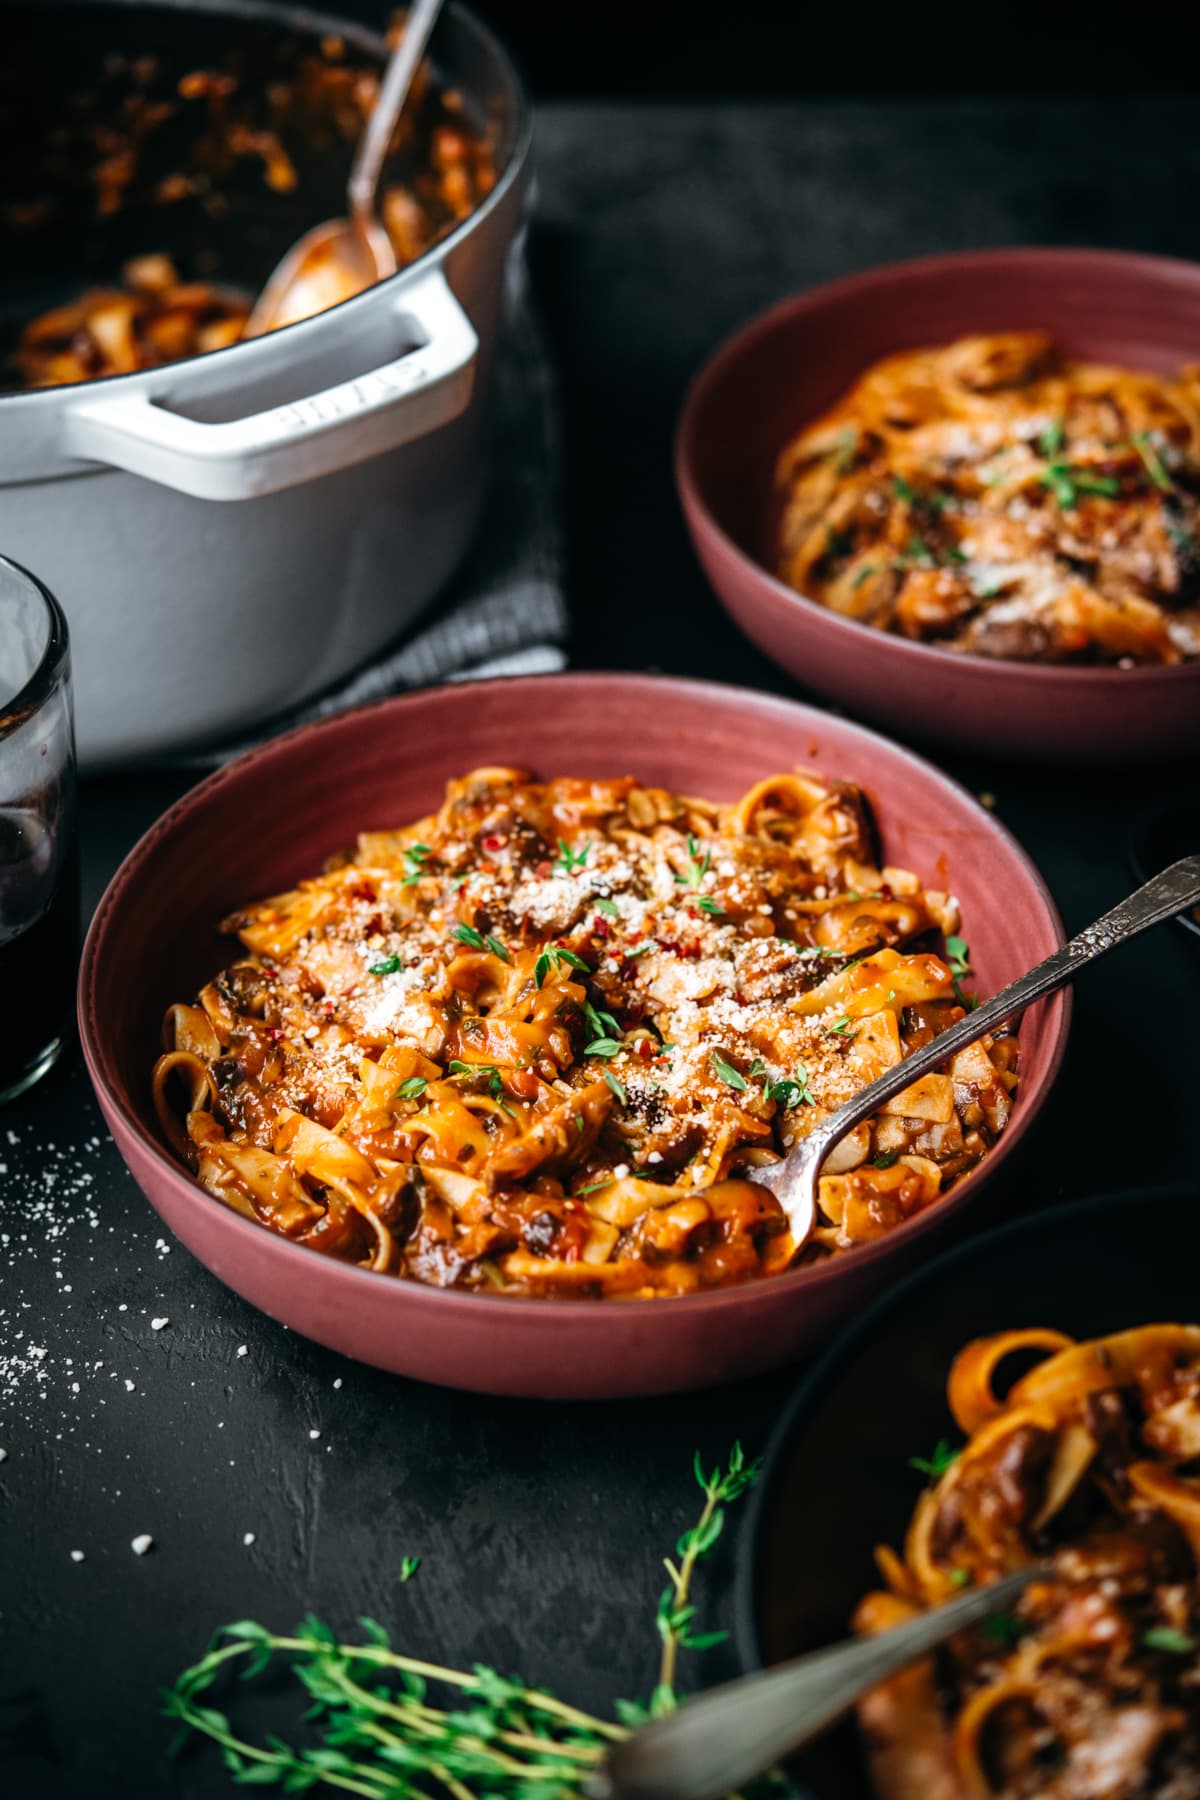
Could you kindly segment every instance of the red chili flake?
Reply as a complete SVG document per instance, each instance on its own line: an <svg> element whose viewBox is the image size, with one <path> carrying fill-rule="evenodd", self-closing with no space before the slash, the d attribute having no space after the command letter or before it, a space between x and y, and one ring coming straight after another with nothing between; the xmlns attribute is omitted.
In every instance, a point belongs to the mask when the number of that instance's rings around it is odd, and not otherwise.
<svg viewBox="0 0 1200 1800"><path fill-rule="evenodd" d="M651 1040L643 1038L639 1040L636 1046L636 1054L644 1061L650 1061L655 1054Z"/></svg>
<svg viewBox="0 0 1200 1800"><path fill-rule="evenodd" d="M744 994L740 990L735 992L735 1003L740 1006L748 1004L747 1000Z"/></svg>
<svg viewBox="0 0 1200 1800"><path fill-rule="evenodd" d="M506 834L493 833L486 836L481 840L483 849L490 852L494 852L504 848L508 841Z"/></svg>
<svg viewBox="0 0 1200 1800"><path fill-rule="evenodd" d="M699 959L704 954L702 945L697 942L687 943L670 939L656 938L655 941L660 948L675 954L684 959Z"/></svg>
<svg viewBox="0 0 1200 1800"><path fill-rule="evenodd" d="M279 971L276 967L263 965L260 972L264 980L273 981L278 978Z"/></svg>
<svg viewBox="0 0 1200 1800"><path fill-rule="evenodd" d="M552 866L550 860L543 860L536 865L534 869L535 876L541 879L547 878L551 874Z"/></svg>
<svg viewBox="0 0 1200 1800"><path fill-rule="evenodd" d="M881 897L886 901L892 901L894 898L894 893L891 885L886 883L881 886L880 891Z"/></svg>
<svg viewBox="0 0 1200 1800"><path fill-rule="evenodd" d="M603 940L609 939L612 934L611 928L607 920L598 914L593 921L592 930L592 935Z"/></svg>
<svg viewBox="0 0 1200 1800"><path fill-rule="evenodd" d="M275 1026L267 1028L266 1035L271 1041L278 1041L283 1038L284 1032L281 1027Z"/></svg>

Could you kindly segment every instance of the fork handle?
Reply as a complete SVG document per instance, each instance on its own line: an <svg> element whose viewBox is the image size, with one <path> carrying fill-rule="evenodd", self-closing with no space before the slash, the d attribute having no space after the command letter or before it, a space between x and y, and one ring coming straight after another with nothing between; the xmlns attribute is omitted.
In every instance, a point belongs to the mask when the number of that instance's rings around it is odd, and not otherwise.
<svg viewBox="0 0 1200 1800"><path fill-rule="evenodd" d="M1007 1022L1031 1004L1067 984L1081 968L1149 928L1200 902L1200 854L1182 859L1161 872L1025 974L857 1092L802 1141L807 1156L820 1164L845 1134L921 1076L941 1066L949 1058L997 1026Z"/></svg>
<svg viewBox="0 0 1200 1800"><path fill-rule="evenodd" d="M866 1692L962 1630L1005 1608L1040 1570L1034 1565L958 1597L878 1636L849 1640L794 1660L772 1670L729 1683L685 1704L680 1710L646 1726L611 1750L587 1789L593 1800L719 1800L815 1737L847 1713Z"/></svg>

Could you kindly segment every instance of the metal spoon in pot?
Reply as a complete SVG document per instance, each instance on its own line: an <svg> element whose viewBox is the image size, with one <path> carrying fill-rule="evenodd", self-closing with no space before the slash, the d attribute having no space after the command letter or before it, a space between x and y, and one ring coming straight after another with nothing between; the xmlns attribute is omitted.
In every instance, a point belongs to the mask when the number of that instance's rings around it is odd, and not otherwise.
<svg viewBox="0 0 1200 1800"><path fill-rule="evenodd" d="M666 1717L648 1724L611 1750L586 1787L591 1800L719 1800L829 1728L848 1712L865 1693L961 1631L1005 1609L1042 1570L1036 1564L967 1593L876 1636L851 1639L710 1691Z"/></svg>
<svg viewBox="0 0 1200 1800"><path fill-rule="evenodd" d="M1136 890L1115 908L962 1019L858 1091L775 1164L755 1169L750 1180L774 1193L788 1219L797 1254L809 1240L817 1222L817 1188L821 1167L840 1139L921 1076L941 1067L948 1059L1041 998L1068 984L1082 967L1150 927L1200 902L1200 854L1182 859Z"/></svg>
<svg viewBox="0 0 1200 1800"><path fill-rule="evenodd" d="M375 103L360 140L348 181L348 217L325 222L309 231L289 250L272 274L252 310L244 335L248 339L320 312L396 273L397 265L391 242L376 216L375 199L381 170L392 136L444 0L415 0L398 46L393 50Z"/></svg>

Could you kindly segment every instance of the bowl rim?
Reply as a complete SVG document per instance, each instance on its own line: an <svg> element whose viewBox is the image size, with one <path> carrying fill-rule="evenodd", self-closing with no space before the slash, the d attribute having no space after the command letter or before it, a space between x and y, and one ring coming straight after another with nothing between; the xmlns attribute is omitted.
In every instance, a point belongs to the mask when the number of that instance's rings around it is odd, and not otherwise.
<svg viewBox="0 0 1200 1800"><path fill-rule="evenodd" d="M869 1304L861 1316L841 1329L797 1382L774 1421L761 1460L761 1476L751 1492L750 1504L742 1521L735 1558L733 1642L739 1666L746 1674L766 1669L756 1597L763 1558L763 1528L770 1497L785 1450L827 1388L873 1333L906 1307L924 1282L942 1284L967 1256L985 1255L994 1245L1045 1227L1126 1207L1151 1197L1195 1203L1195 1184L1183 1181L1129 1186L1048 1206L1006 1221L950 1247L909 1273Z"/></svg>
<svg viewBox="0 0 1200 1800"><path fill-rule="evenodd" d="M415 285L425 273L441 266L448 255L501 205L528 165L533 138L533 110L526 81L505 43L467 0L448 0L447 11L493 56L507 87L506 101L511 108L512 139L506 160L492 187L462 220L395 273L315 314L300 318L263 335L276 339L285 333L291 345L306 345L314 327L335 314L343 325L349 309L355 309L355 318L380 290L398 297L404 286ZM335 35L382 66L388 50L386 33L350 17L287 4L287 0L151 0L151 4L166 10L193 11L213 18L251 20L318 43L322 36ZM92 377L84 382L0 391L0 409L22 403L23 409L39 405L45 410L65 394L129 389L149 376L191 370L221 358L221 370L239 370L248 350L258 340L242 338L212 350L196 352L153 369L137 369ZM440 76L448 72L436 64Z"/></svg>
<svg viewBox="0 0 1200 1800"><path fill-rule="evenodd" d="M793 294L771 304L718 343L688 383L675 428L672 455L676 491L691 532L709 534L746 579L806 615L813 628L822 623L833 637L842 635L848 656L869 643L908 662L910 674L950 669L980 671L1000 684L1037 683L1099 690L1115 680L1144 687L1200 678L1200 658L1173 665L1136 665L1129 669L984 658L892 634L834 611L788 585L732 538L709 505L695 467L701 413L711 396L747 352L800 318L825 312L848 299L876 293L883 299L893 288L959 271L1025 263L1045 273L1057 266L1093 267L1098 275L1115 272L1140 274L1151 281L1195 289L1200 311L1200 262L1148 253L1100 248L1020 245L992 247L910 258L873 266Z"/></svg>
<svg viewBox="0 0 1200 1800"><path fill-rule="evenodd" d="M86 933L76 988L79 1037L88 1072L115 1139L118 1125L149 1156L180 1202L201 1199L218 1211L232 1236L269 1254L297 1258L296 1271L314 1270L314 1252L240 1215L206 1192L146 1125L114 1074L94 1003L95 982L111 921L161 841L184 826L189 813L258 768L288 757L294 747L390 712L399 715L436 695L462 695L465 706L479 689L561 689L577 693L618 681L651 696L667 687L699 704L716 699L774 712L814 731L833 727L883 749L955 795L1021 867L1041 901L1059 943L1066 941L1061 916L1043 876L1014 835L962 785L935 765L881 733L802 702L733 684L635 671L584 670L501 677L443 684L387 697L330 718L302 724L243 753L207 776L174 802L130 849L107 885ZM758 1281L685 1295L657 1297L651 1304L654 1316L715 1314L744 1305L767 1289L781 1294L825 1287L847 1273L885 1259L898 1243L908 1243L936 1226L1006 1159L1034 1123L1060 1072L1073 1011L1070 987L1047 997L1048 1060L1037 1102L1017 1111L996 1146L944 1198L896 1231L844 1257L834 1257ZM397 1304L440 1308L446 1321L454 1307L465 1320L546 1317L550 1308L559 1319L645 1318L645 1302L615 1305L613 1299L489 1295L392 1280ZM325 1283L340 1287L347 1298L383 1290L376 1272L329 1257L318 1259Z"/></svg>

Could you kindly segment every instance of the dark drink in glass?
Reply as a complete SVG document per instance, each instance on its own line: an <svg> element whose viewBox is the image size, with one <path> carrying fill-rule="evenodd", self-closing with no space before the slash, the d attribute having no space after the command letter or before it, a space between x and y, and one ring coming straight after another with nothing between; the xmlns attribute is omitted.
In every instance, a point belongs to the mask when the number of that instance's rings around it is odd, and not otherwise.
<svg viewBox="0 0 1200 1800"><path fill-rule="evenodd" d="M0 556L0 1002L4 1023L0 1036L0 1103L22 1092L51 1067L69 1031L79 939L79 871L68 634L65 620L54 598L28 573Z"/></svg>

